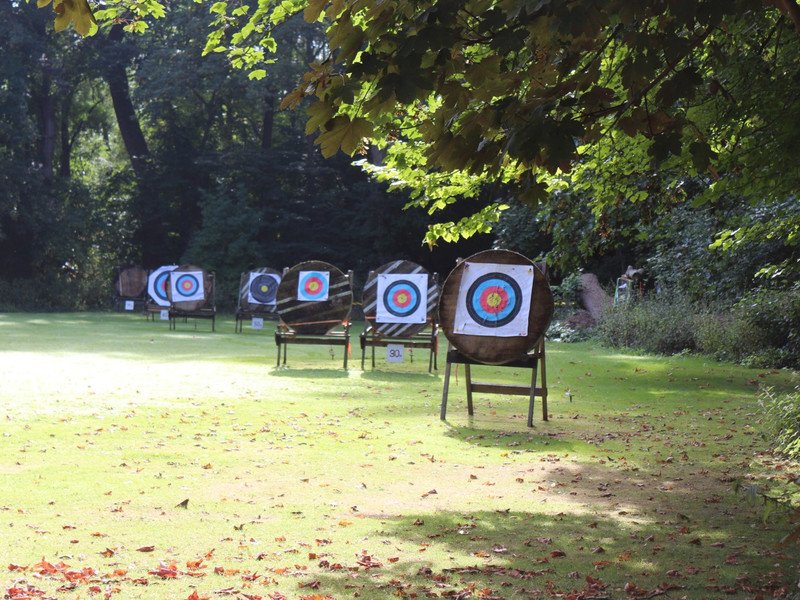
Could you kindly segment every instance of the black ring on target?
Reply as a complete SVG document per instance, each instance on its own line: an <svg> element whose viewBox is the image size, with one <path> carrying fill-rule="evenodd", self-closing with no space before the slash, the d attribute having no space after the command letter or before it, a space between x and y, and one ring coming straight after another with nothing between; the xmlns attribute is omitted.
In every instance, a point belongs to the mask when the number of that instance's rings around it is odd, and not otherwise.
<svg viewBox="0 0 800 600"><path fill-rule="evenodd" d="M162 300L168 301L167 289L167 285L169 277L171 273L170 271L165 271L158 274L155 279L153 285L154 292L157 297Z"/></svg>
<svg viewBox="0 0 800 600"><path fill-rule="evenodd" d="M514 320L521 310L522 296L519 284L511 277L503 273L494 272L485 274L474 281L468 290L466 297L466 308L471 318L480 325L489 328L497 328L506 325Z"/></svg>
<svg viewBox="0 0 800 600"><path fill-rule="evenodd" d="M389 313L397 317L405 317L414 313L419 307L421 300L421 293L417 285L408 280L396 280L387 287L384 292L383 301L384 306Z"/></svg>
<svg viewBox="0 0 800 600"><path fill-rule="evenodd" d="M276 300L276 295L278 284L277 278L273 275L267 274L261 274L251 280L250 289L250 293L257 302L265 304L275 304Z"/></svg>
<svg viewBox="0 0 800 600"><path fill-rule="evenodd" d="M198 292L200 288L200 284L196 276L188 273L179 276L176 281L175 288L178 294L184 297L190 297Z"/></svg>

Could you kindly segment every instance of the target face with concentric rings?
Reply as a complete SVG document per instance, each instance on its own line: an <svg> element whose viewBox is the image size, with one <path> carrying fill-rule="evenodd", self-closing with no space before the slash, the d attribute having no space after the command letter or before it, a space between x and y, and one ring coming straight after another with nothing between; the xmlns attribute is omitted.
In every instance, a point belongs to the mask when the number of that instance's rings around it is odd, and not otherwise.
<svg viewBox="0 0 800 600"><path fill-rule="evenodd" d="M330 279L330 273L327 271L301 271L299 274L297 295L297 299L301 301L315 302L319 302L327 300L329 295Z"/></svg>
<svg viewBox="0 0 800 600"><path fill-rule="evenodd" d="M151 272L148 277L148 294L155 304L162 306L169 306L168 289L169 280L171 271L177 268L177 265L165 265Z"/></svg>
<svg viewBox="0 0 800 600"><path fill-rule="evenodd" d="M502 273L489 273L478 278L468 289L466 299L468 312L475 322L485 327L496 328L509 324L517 315L521 309L522 295L519 284L512 278Z"/></svg>
<svg viewBox="0 0 800 600"><path fill-rule="evenodd" d="M427 319L427 298L428 276L425 272L421 274L379 274L377 282L377 294L376 323L425 323Z"/></svg>
<svg viewBox="0 0 800 600"><path fill-rule="evenodd" d="M167 284L169 279L169 273L165 272L158 275L155 280L154 287L157 297L165 301L169 301L168 300Z"/></svg>
<svg viewBox="0 0 800 600"><path fill-rule="evenodd" d="M465 267L459 289L459 297L456 309L455 332L472 335L506 337L527 335L533 284L533 267L526 265L508 265L484 263L467 263Z"/></svg>
<svg viewBox="0 0 800 600"><path fill-rule="evenodd" d="M274 274L268 273L251 272L248 290L248 302L255 304L270 305L276 304L277 290L280 282L280 278Z"/></svg>
<svg viewBox="0 0 800 600"><path fill-rule="evenodd" d="M170 275L171 295L173 302L182 302L204 300L204 283L202 271L183 271L181 272L172 272Z"/></svg>

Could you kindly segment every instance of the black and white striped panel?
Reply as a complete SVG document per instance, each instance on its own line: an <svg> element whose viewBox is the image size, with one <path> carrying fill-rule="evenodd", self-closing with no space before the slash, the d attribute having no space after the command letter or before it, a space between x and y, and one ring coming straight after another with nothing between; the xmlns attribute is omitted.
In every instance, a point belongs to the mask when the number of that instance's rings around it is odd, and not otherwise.
<svg viewBox="0 0 800 600"><path fill-rule="evenodd" d="M350 277L331 264L320 261L306 261L291 268L283 276L277 294L277 311L283 323L298 334L315 335L324 335L349 318L352 307L353 297ZM326 271L330 274L329 285L329 294L327 300L311 302L299 300L297 296L299 278L301 271Z"/></svg>
<svg viewBox="0 0 800 600"><path fill-rule="evenodd" d="M396 337L401 338L413 336L425 329L434 321L439 299L440 289L438 282L428 271L419 265L410 261L398 260L385 264L370 272L364 287L362 300L365 317L377 333L385 337ZM427 310L428 322L423 324L417 323L376 323L377 303L377 288L378 274L428 274L427 299Z"/></svg>

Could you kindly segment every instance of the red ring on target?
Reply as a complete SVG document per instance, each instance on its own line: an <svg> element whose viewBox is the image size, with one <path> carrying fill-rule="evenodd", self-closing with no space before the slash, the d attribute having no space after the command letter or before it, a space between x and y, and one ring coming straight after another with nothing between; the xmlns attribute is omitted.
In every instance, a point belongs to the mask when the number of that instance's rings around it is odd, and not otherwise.
<svg viewBox="0 0 800 600"><path fill-rule="evenodd" d="M200 283L196 276L191 274L182 274L177 279L175 287L178 294L185 297L190 297L196 294L200 288Z"/></svg>

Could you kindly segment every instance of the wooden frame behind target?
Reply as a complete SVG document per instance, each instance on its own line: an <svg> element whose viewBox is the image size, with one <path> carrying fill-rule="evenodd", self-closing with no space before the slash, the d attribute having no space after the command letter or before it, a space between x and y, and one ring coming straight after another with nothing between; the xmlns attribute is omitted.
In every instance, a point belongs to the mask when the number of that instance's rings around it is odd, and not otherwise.
<svg viewBox="0 0 800 600"><path fill-rule="evenodd" d="M275 340L278 351L277 366L281 366L281 352L284 366L286 365L288 344L344 346L343 368L347 369L350 346L350 317L353 301L352 283L354 274L350 271L346 274L331 264L321 261L305 261L289 269L284 273L277 292L277 311L281 320L275 333Z"/></svg>
<svg viewBox="0 0 800 600"><path fill-rule="evenodd" d="M523 255L505 250L490 250L478 253L458 263L443 284L439 307L439 319L442 330L449 341L440 416L445 421L452 364L465 364L465 371L468 414L473 415L473 391L491 394L524 395L529 397L527 425L532 428L535 396L542 398L543 420L548 421L545 350L544 336L553 314L554 303L544 264L535 264ZM518 265L533 268L533 284L531 290L522 290L530 301L525 335L494 337L490 335L469 335L455 332L456 316L460 295L464 273L469 264ZM474 365L488 365L532 369L530 385L495 384L472 381L470 368ZM537 374L540 378L541 385L537 386Z"/></svg>
<svg viewBox="0 0 800 600"><path fill-rule="evenodd" d="M362 352L361 366L364 370L367 348L371 348L371 365L375 369L375 348L398 344L411 349L413 362L413 349L429 349L429 372L438 368L437 354L438 346L438 323L436 318L440 288L438 281L438 274L431 275L428 271L419 265L410 261L399 260L385 264L369 273L363 292L362 301L366 326L360 337L360 344ZM420 290L424 294L426 305L424 322L401 322L397 323L381 322L378 318L378 305L381 300L378 296L378 280L381 275L401 276L402 275L425 276L426 282L424 291ZM412 311L414 306L408 306L408 312Z"/></svg>
<svg viewBox="0 0 800 600"><path fill-rule="evenodd" d="M257 317L268 319L280 319L277 310L277 296L275 304L267 304L250 302L251 273L255 273L274 276L280 281L282 277L282 273L274 269L266 267L262 267L243 272L240 277L240 281L235 318L235 332L241 333L243 329L243 321ZM283 269L285 273L289 269Z"/></svg>
<svg viewBox="0 0 800 600"><path fill-rule="evenodd" d="M170 278L180 278L183 274L202 273L202 298L184 301L175 297L170 286L168 286L168 296L170 301L169 312L170 330L177 330L177 320L181 318L187 323L188 318L197 319L206 319L211 321L213 333L215 329L216 306L215 301L215 273L206 271L198 266L187 264L179 267L171 271Z"/></svg>
<svg viewBox="0 0 800 600"><path fill-rule="evenodd" d="M130 267L119 268L116 275L114 283L115 295L115 306L117 310L126 310L126 302L133 302L134 311L137 307L143 310L147 288L148 272L140 266L128 266Z"/></svg>

